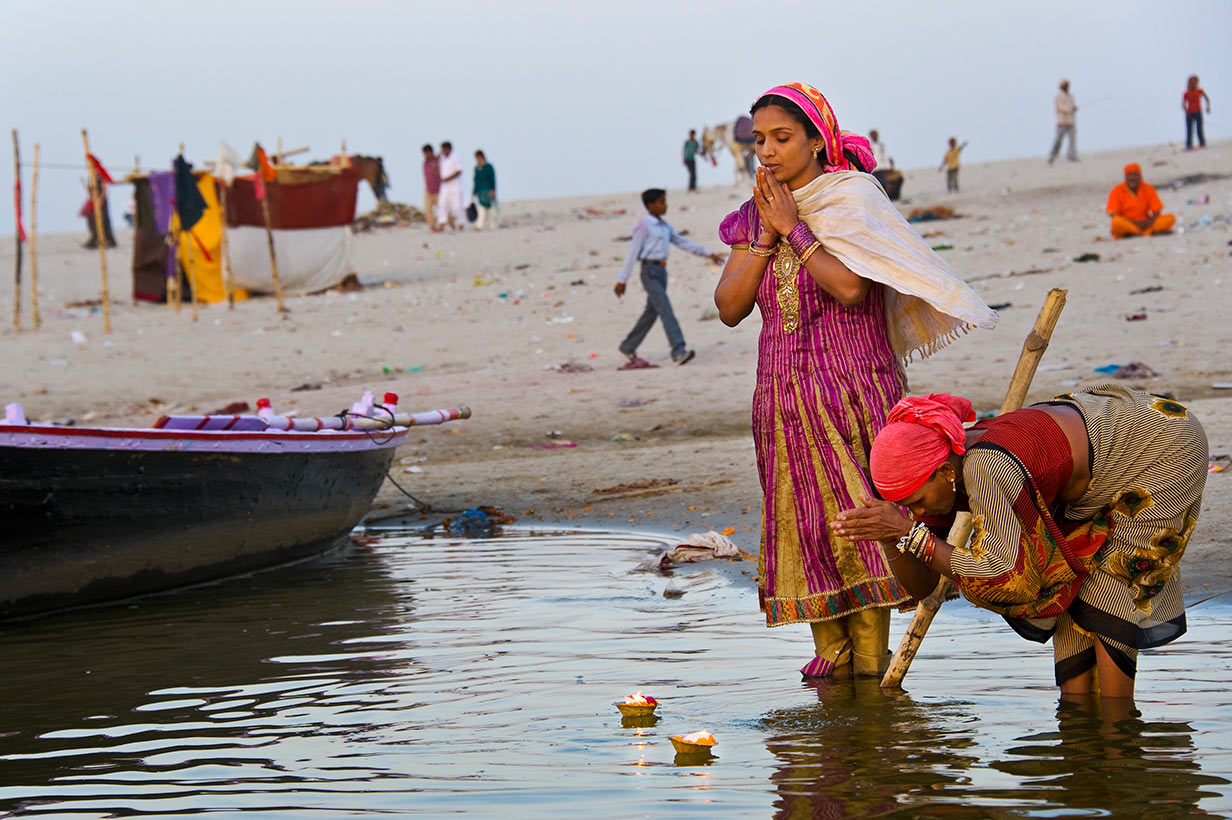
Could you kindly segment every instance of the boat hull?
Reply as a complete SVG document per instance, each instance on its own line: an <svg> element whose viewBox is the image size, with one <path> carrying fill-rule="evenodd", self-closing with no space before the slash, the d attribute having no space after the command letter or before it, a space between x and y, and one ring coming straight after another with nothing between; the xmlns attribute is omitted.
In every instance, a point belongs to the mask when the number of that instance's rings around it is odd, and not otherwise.
<svg viewBox="0 0 1232 820"><path fill-rule="evenodd" d="M166 449L168 438L142 449L125 448L123 439L100 449L87 446L0 446L0 619L116 600L211 580L308 557L338 543L365 515L390 466L397 440L353 450L342 446L285 451L267 441L246 449L208 441L198 449Z"/></svg>

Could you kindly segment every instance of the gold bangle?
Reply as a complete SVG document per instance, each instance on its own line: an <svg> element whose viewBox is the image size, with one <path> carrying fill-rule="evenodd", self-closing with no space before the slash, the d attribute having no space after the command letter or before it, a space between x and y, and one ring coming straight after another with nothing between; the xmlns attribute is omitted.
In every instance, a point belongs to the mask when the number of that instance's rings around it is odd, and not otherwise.
<svg viewBox="0 0 1232 820"><path fill-rule="evenodd" d="M750 245L747 252L751 255L759 257L767 258L773 255L774 251L769 249L761 249L754 246Z"/></svg>
<svg viewBox="0 0 1232 820"><path fill-rule="evenodd" d="M813 243L800 257L801 264L805 264L812 254L821 247L821 242L818 240Z"/></svg>

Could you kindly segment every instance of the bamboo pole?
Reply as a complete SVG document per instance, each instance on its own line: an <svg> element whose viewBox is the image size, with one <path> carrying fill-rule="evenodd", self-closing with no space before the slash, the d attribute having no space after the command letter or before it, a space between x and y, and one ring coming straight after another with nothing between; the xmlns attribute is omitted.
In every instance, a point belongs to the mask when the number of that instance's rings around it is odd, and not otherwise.
<svg viewBox="0 0 1232 820"><path fill-rule="evenodd" d="M287 319L287 312L283 302L283 297L277 265L274 240L272 233L272 224L268 200L270 192L266 188L265 195L261 200L269 253L278 312L283 319ZM259 168L257 174L261 173Z"/></svg>
<svg viewBox="0 0 1232 820"><path fill-rule="evenodd" d="M90 160L90 151L87 130L82 127L81 132L90 182L90 193L93 206L97 241L99 251L101 278L101 298L103 314L104 332L111 333L109 290L106 257L106 244L102 208L102 181L98 176L93 164Z"/></svg>
<svg viewBox="0 0 1232 820"><path fill-rule="evenodd" d="M187 249L188 263L187 278L190 291L191 307L191 317L193 322L198 321L198 289L195 282L194 245L192 241L190 241L186 243ZM190 240L192 236L190 231Z"/></svg>
<svg viewBox="0 0 1232 820"><path fill-rule="evenodd" d="M224 266L223 279L224 288L229 310L233 311L235 306L235 287L233 270L230 262L227 235L227 194L228 186L226 180L219 180L219 195L221 218L220 224L221 238L221 252L222 256L220 263Z"/></svg>
<svg viewBox="0 0 1232 820"><path fill-rule="evenodd" d="M1029 389L1039 363L1048 347L1051 336L1065 304L1067 291L1054 287L1048 294L1032 329L1024 342L1020 357L999 413L1004 414L1021 408ZM948 578L942 577L933 592L919 603L912 620L880 684L884 688L899 688L940 606L954 589ZM970 513L957 514L946 540L952 545L965 546L972 533L973 521Z"/></svg>
<svg viewBox="0 0 1232 820"><path fill-rule="evenodd" d="M22 244L21 229L19 213L15 212L14 217L15 245L14 250L15 268L13 310L13 329L15 333L20 331L20 300L21 282ZM12 129L12 137L15 177L15 191L19 195L15 198L16 208L20 208L20 185L21 173L18 134L17 129Z"/></svg>
<svg viewBox="0 0 1232 820"><path fill-rule="evenodd" d="M30 278L32 313L33 329L38 330L41 323L38 286L37 261L37 192L39 168L40 144L35 142L33 150L33 163L30 199L30 228L29 233L30 269Z"/></svg>
<svg viewBox="0 0 1232 820"><path fill-rule="evenodd" d="M176 261L173 267L174 273L174 295L173 310L178 315L182 306L182 297L185 280L185 273L183 265L179 262L179 252L183 243L184 226L179 222L177 206L175 224L178 229L174 232L175 238ZM182 142L178 144L178 157L183 157L186 145ZM189 245L188 254L191 262L191 245Z"/></svg>

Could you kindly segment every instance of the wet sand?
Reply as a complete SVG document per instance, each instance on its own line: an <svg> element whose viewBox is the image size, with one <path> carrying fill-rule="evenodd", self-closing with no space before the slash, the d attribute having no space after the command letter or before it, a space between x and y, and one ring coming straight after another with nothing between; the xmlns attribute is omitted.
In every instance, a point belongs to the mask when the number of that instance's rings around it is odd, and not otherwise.
<svg viewBox="0 0 1232 820"><path fill-rule="evenodd" d="M20 333L0 330L0 398L22 401L33 419L144 426L169 409L208 411L269 395L276 409L320 416L348 407L364 389L399 391L404 410L470 405L472 420L425 430L400 452L394 476L413 495L441 511L496 504L527 522L602 524L679 534L715 527L755 553L760 499L748 426L759 318L728 329L714 317L711 293L719 271L697 258L673 251L669 292L696 359L681 369L670 364L661 330L653 329L640 353L662 368L620 373L616 346L643 307L638 285L620 302L610 291L641 206L632 194L505 203L502 231L442 236L414 228L356 235L353 260L365 290L290 299L291 318L279 321L271 299L203 308L198 323L165 307L130 304L128 233L110 254L113 333L104 335L98 313L68 304L97 296L97 253L80 249L72 236L39 237L44 328ZM1029 400L1108 380L1094 368L1143 360L1161 375L1129 383L1186 400L1207 427L1212 453L1232 454L1232 392L1211 385L1232 382L1232 333L1226 316L1232 273L1228 242L1232 237L1232 179L1169 188L1168 181L1232 171L1232 142L1187 154L1170 145L1108 152L1049 167L1041 158L963 166L961 195L945 195L943 177L931 169L907 171L902 208L951 205L961 218L918 224L990 304L1009 304L996 331L978 331L907 371L913 392L964 392L981 411L998 407L1024 338L1049 288L1069 288L1069 301ZM1232 471L1211 475L1201 520L1183 565L1189 592L1232 589L1232 565L1222 557L1232 542ZM1138 161L1184 232L1116 243L1108 238L1103 202L1128 161ZM718 221L747 195L731 186L670 193L668 219L680 230L716 249ZM408 501L389 483L377 500L376 514L399 513ZM10 238L0 245L0 270L12 270ZM11 278L0 285L0 305L12 304ZM599 492L640 481L654 486ZM1087 252L1101 255L1098 262L1073 262Z"/></svg>

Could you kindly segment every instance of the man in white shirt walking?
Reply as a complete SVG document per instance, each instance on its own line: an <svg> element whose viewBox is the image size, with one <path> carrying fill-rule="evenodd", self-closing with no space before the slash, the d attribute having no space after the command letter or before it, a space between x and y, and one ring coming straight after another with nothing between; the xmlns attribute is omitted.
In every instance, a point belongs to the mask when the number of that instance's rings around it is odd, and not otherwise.
<svg viewBox="0 0 1232 820"><path fill-rule="evenodd" d="M445 140L441 145L441 152L439 156L440 180L439 197L437 207L438 215L437 226L439 230L447 224L451 228L464 229L467 223L463 202L463 191L462 168L458 157L452 151L452 144Z"/></svg>
<svg viewBox="0 0 1232 820"><path fill-rule="evenodd" d="M1049 165L1054 162L1059 152L1063 139L1068 136L1068 152L1067 157L1071 162L1078 159L1076 152L1076 135L1075 114L1077 107L1074 98L1069 92L1069 80L1062 79L1059 85L1059 90L1055 98L1055 106L1057 126L1055 140L1049 156Z"/></svg>

